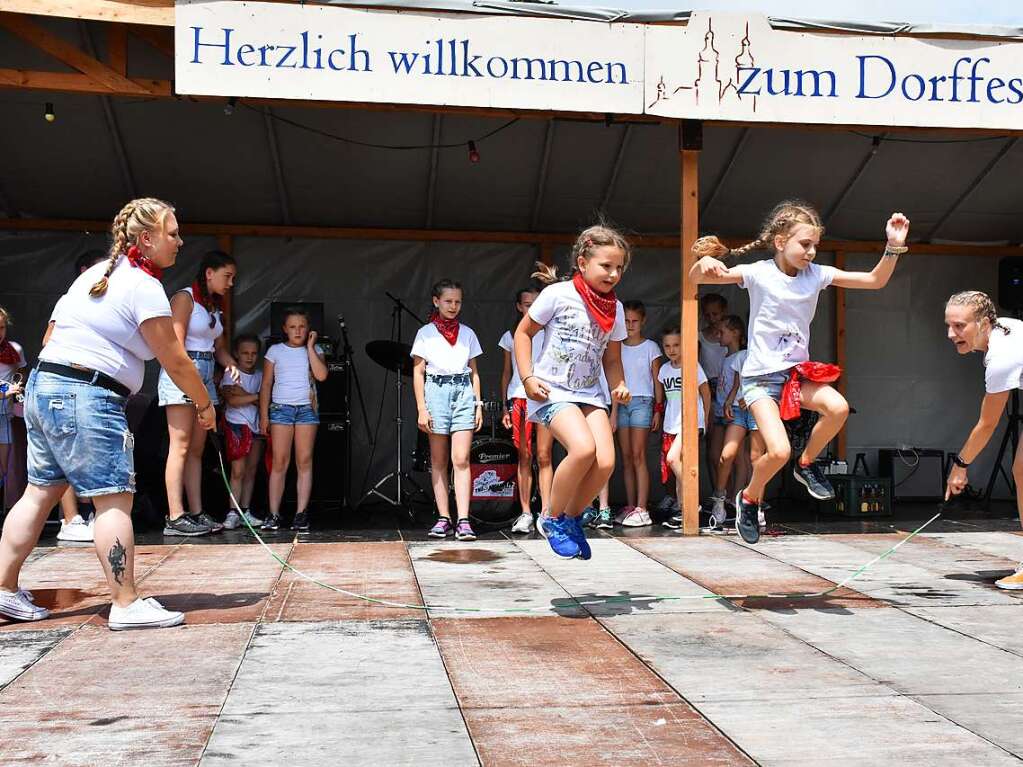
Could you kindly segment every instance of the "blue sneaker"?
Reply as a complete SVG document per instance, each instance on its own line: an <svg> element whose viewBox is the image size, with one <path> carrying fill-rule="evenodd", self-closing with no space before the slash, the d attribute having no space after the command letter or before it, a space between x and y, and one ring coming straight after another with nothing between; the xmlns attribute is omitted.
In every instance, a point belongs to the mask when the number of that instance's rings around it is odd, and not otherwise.
<svg viewBox="0 0 1023 767"><path fill-rule="evenodd" d="M554 553L560 557L568 559L574 558L580 554L579 544L571 537L569 530L575 525L574 521L570 522L563 514L556 518L550 516L543 520L544 534Z"/></svg>
<svg viewBox="0 0 1023 767"><path fill-rule="evenodd" d="M580 517L571 517L565 516L565 529L571 539L575 542L578 547L579 551L578 557L584 560L589 560L591 557L591 549L582 526Z"/></svg>
<svg viewBox="0 0 1023 767"><path fill-rule="evenodd" d="M586 507L583 511L579 521L581 526L586 527L594 527L599 514L599 510L591 504L592 505Z"/></svg>

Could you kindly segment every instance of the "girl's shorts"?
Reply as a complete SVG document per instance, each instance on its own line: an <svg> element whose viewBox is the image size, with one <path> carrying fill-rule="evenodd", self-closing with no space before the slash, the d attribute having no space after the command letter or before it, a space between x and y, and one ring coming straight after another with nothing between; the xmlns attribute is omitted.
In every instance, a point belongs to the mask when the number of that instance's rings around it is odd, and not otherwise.
<svg viewBox="0 0 1023 767"><path fill-rule="evenodd" d="M759 376L747 377L743 376L741 380L743 398L748 408L750 408L757 400L769 398L776 402L780 401L782 390L789 377L789 371L783 370Z"/></svg>
<svg viewBox="0 0 1023 767"><path fill-rule="evenodd" d="M318 413L311 404L292 405L286 404L271 403L268 410L268 414L271 425L284 425L288 426L303 425L319 425Z"/></svg>
<svg viewBox="0 0 1023 767"><path fill-rule="evenodd" d="M476 399L471 383L470 374L452 375L433 375L427 374L425 384L425 402L433 424L432 433L444 435L462 431L475 431Z"/></svg>
<svg viewBox="0 0 1023 767"><path fill-rule="evenodd" d="M617 414L617 428L638 428L649 429L652 423L654 398L649 396L634 396L627 405L619 404Z"/></svg>
<svg viewBox="0 0 1023 767"><path fill-rule="evenodd" d="M162 406L186 404L193 404L184 392L180 390L165 371L161 369L158 381L158 404ZM195 352L188 352L207 390L209 396L214 405L220 404L214 382L214 376L215 362L211 353L202 353L203 355L210 354L206 358L195 358Z"/></svg>
<svg viewBox="0 0 1023 767"><path fill-rule="evenodd" d="M555 416L563 410L571 406L579 408L586 407L601 407L592 403L584 402L557 401L547 403L534 412L530 420L541 424L549 428ZM609 412L609 408L604 407L605 412Z"/></svg>
<svg viewBox="0 0 1023 767"><path fill-rule="evenodd" d="M733 418L729 421L727 421L728 425L735 425L740 426L749 431L757 430L756 421L749 409L743 409L733 405Z"/></svg>

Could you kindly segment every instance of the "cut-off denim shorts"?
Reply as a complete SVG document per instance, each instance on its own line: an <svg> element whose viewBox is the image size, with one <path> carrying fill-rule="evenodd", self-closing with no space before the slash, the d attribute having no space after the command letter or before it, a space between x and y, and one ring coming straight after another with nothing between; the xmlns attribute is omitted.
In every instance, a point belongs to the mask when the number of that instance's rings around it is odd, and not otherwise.
<svg viewBox="0 0 1023 767"><path fill-rule="evenodd" d="M754 417L748 408L744 409L733 404L732 412L734 417L730 420L726 420L728 425L737 425L742 427L748 431L754 431L758 428Z"/></svg>
<svg viewBox="0 0 1023 767"><path fill-rule="evenodd" d="M26 394L27 459L28 481L35 486L49 486L67 483L80 498L87 498L136 491L133 453L134 439L127 425L125 407L128 398L98 386L34 369L29 378Z"/></svg>
<svg viewBox="0 0 1023 767"><path fill-rule="evenodd" d="M193 404L184 392L179 389L166 372L161 368L158 381L158 404L161 406L187 404ZM195 353L188 352L203 382L206 386L208 394L214 405L220 404L214 382L215 361L211 358L199 359L191 356Z"/></svg>
<svg viewBox="0 0 1023 767"><path fill-rule="evenodd" d="M601 407L592 403L586 402L557 401L547 403L534 412L530 420L541 424L549 428L556 415L563 410L573 405L581 410L584 407ZM607 406L602 408L608 413L610 409Z"/></svg>
<svg viewBox="0 0 1023 767"><path fill-rule="evenodd" d="M789 375L789 370L783 370L759 376L747 377L743 376L741 380L743 397L748 409L754 404L757 400L769 398L777 402L780 401L782 391Z"/></svg>
<svg viewBox="0 0 1023 767"><path fill-rule="evenodd" d="M617 412L617 428L640 428L649 429L652 423L654 398L649 396L633 396L628 404L619 404Z"/></svg>
<svg viewBox="0 0 1023 767"><path fill-rule="evenodd" d="M317 410L310 404L295 405L271 403L268 410L269 420L272 425L318 425L320 422Z"/></svg>
<svg viewBox="0 0 1023 767"><path fill-rule="evenodd" d="M475 430L476 398L472 387L470 373L450 375L435 375L427 374L425 384L425 402L432 421L432 434L450 434L460 431L471 431Z"/></svg>

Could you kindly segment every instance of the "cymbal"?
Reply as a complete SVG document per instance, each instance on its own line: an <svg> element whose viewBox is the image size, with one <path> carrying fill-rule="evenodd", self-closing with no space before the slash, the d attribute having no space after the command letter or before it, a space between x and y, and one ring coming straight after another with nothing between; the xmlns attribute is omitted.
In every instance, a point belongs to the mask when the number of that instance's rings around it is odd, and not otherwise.
<svg viewBox="0 0 1023 767"><path fill-rule="evenodd" d="M402 373L400 374L411 377L413 367L411 354L411 345L387 340L375 340L367 343L365 347L366 354L376 363L388 370Z"/></svg>

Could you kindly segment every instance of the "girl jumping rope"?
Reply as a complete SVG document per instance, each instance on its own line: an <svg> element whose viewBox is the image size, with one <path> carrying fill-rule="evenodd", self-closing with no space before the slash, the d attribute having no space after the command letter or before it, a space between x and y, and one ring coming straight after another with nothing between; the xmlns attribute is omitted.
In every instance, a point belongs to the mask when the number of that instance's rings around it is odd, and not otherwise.
<svg viewBox="0 0 1023 767"><path fill-rule="evenodd" d="M513 337L511 331L506 331L498 343L504 354L504 364L501 379L501 390L505 393L506 399L502 423L505 428L512 430L513 440L518 452L517 483L521 512L511 528L514 533L528 534L534 530L534 521L530 505L533 482L532 466L533 436L535 431L537 472L541 502L541 514L545 514L549 508L553 477L552 456L553 436L545 426L529 421L527 401L513 352ZM540 292L532 287L519 290L516 300L516 310L524 316ZM542 350L542 330L533 347L533 363L535 364Z"/></svg>
<svg viewBox="0 0 1023 767"><path fill-rule="evenodd" d="M514 338L515 355L527 396L530 420L547 426L568 453L555 472L552 489L550 517L541 521L548 541L557 556L590 558L591 552L579 519L584 507L596 496L614 469L614 443L607 409L609 404L602 390L600 371L605 370L612 401L627 405L630 400L621 361L621 343L627 336L623 306L613 292L629 263L632 251L624 237L613 229L597 225L582 231L572 249L570 278L556 283L556 269L542 265L534 277L548 283L517 327ZM543 350L535 366L531 363L534 337L544 329Z"/></svg>
<svg viewBox="0 0 1023 767"><path fill-rule="evenodd" d="M463 299L462 284L449 279L442 279L433 286L432 301L435 309L430 322L419 329L412 347L414 389L417 403L419 428L429 435L432 483L439 517L429 533L431 537L444 538L453 532L458 541L471 541L477 539L469 521L469 505L472 487L470 463L470 452L473 434L482 426L482 404L476 358L483 353L474 330L458 321ZM458 519L453 529L449 507L449 457L453 472L453 480Z"/></svg>
<svg viewBox="0 0 1023 767"><path fill-rule="evenodd" d="M699 238L692 249L699 258L689 275L698 284L736 284L750 292L749 352L742 369L742 395L764 440L766 452L755 462L750 484L736 495L736 528L745 542L754 544L760 539L758 512L767 483L789 461L791 449L779 406L786 388L786 400L795 405L821 414L794 469L794 477L819 501L834 497L834 489L813 461L837 434L847 419L849 407L844 397L824 381L834 380L833 375L818 376L814 365L809 364L809 331L820 292L829 286L857 289L881 289L888 283L900 255L908 250L905 244L910 222L902 213L893 213L886 225L887 246L872 272L850 272L814 263L823 228L818 212L803 202L787 201L774 207L756 240L732 251L714 237ZM761 247L773 251L773 258L729 268L719 259L743 254Z"/></svg>

